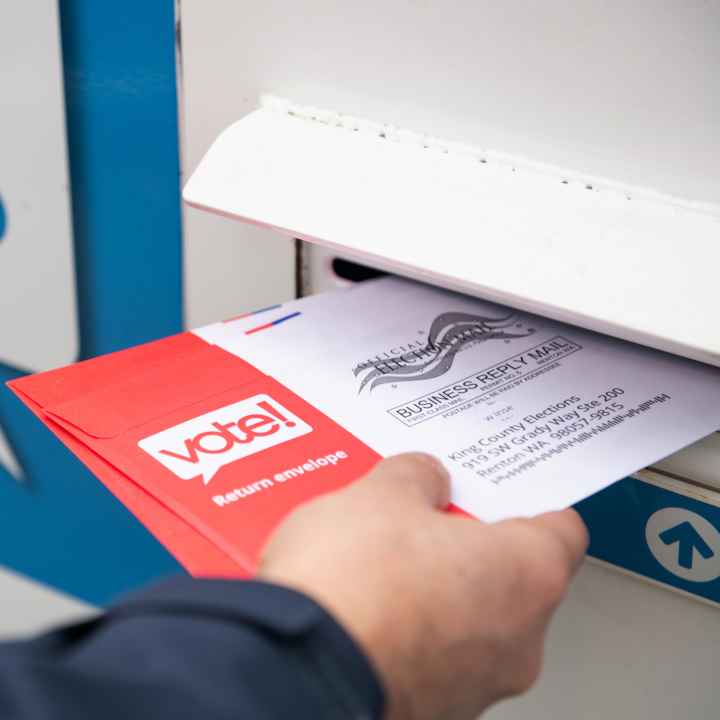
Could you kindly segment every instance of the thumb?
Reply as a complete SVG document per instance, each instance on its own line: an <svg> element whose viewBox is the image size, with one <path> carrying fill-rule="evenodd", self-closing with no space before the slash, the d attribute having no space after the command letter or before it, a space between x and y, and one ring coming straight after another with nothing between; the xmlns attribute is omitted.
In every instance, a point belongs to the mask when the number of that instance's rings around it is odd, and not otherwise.
<svg viewBox="0 0 720 720"><path fill-rule="evenodd" d="M417 503L439 509L444 509L450 501L449 475L439 460L432 456L424 453L404 453L380 461L356 486L357 490L382 494L384 498L401 500L408 504Z"/></svg>

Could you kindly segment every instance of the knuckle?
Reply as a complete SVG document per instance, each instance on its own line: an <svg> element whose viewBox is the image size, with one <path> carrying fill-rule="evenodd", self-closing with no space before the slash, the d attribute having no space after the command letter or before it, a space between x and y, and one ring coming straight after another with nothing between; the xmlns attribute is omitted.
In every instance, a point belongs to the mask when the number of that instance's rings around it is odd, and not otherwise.
<svg viewBox="0 0 720 720"><path fill-rule="evenodd" d="M525 693L533 687L539 678L542 670L543 661L542 646L530 641L529 644L525 644L505 658L502 663L497 682L498 693L500 697L509 697Z"/></svg>
<svg viewBox="0 0 720 720"><path fill-rule="evenodd" d="M392 464L393 469L400 474L443 477L443 473L440 465L432 456L424 453L405 453L388 459L383 462L387 465Z"/></svg>
<svg viewBox="0 0 720 720"><path fill-rule="evenodd" d="M570 580L570 571L564 563L552 562L545 564L542 575L541 585L542 595L546 606L553 608L560 604L567 592Z"/></svg>
<svg viewBox="0 0 720 720"><path fill-rule="evenodd" d="M561 602L567 591L572 573L570 564L562 544L529 524L524 527L525 537L524 552L516 554L516 572L520 573L527 593L536 598L542 610L553 609Z"/></svg>
<svg viewBox="0 0 720 720"><path fill-rule="evenodd" d="M578 541L578 545L583 553L587 551L590 541L590 537L588 528L581 516L574 508L571 508L566 511L572 519L574 526L573 530Z"/></svg>
<svg viewBox="0 0 720 720"><path fill-rule="evenodd" d="M440 463L432 456L421 453L408 453L389 458L377 464L371 474L373 479L372 485L376 485L380 481L389 496L406 499L408 491L421 497L428 498L439 504L446 504L449 500L449 482L447 474Z"/></svg>
<svg viewBox="0 0 720 720"><path fill-rule="evenodd" d="M527 653L516 666L516 671L513 675L511 693L514 694L522 694L530 690L536 683L541 673L542 667L542 653L537 649Z"/></svg>

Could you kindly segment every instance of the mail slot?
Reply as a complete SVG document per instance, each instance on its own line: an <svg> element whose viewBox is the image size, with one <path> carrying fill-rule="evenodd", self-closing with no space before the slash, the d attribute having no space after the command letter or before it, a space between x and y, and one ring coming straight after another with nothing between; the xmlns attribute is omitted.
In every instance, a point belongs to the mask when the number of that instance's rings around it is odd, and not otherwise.
<svg viewBox="0 0 720 720"><path fill-rule="evenodd" d="M267 228L265 234L235 226L236 241L262 254L273 236L286 236L295 258L297 291L305 295L390 271L714 365L720 365L720 332L703 311L717 303L715 273L720 260L720 214L712 155L717 155L720 106L710 103L713 69L688 50L707 36L702 23L676 8L689 32L675 35L651 6L636 9L642 34L591 2L582 3L586 19L580 24L558 2L544 6L545 20L533 22L514 6L497 11L483 5L452 4L411 11L398 1L353 10L353 18L323 8L309 35L292 32L292 20L275 8L234 26L232 38L216 30L213 53L202 55L197 48L212 22L190 4L182 19L188 39L183 60L187 97L204 97L202 113L207 113L207 88L196 79L235 62L237 72L229 99L211 98L223 107L201 144L191 132L191 173L183 194L188 205ZM647 538L647 525L665 503L720 529L720 432L579 504L593 535L592 554L604 562L713 602L720 601L720 576L698 580L681 565L673 568ZM682 76L695 78L682 109L667 110L665 81ZM566 37L581 38L582 59L568 48ZM670 31L676 53L658 50ZM234 48L240 44L247 51L237 63ZM636 57L652 57L652 73ZM626 53L617 51L619 37L625 40ZM617 542L618 522L626 541ZM533 42L518 42L528 32Z"/></svg>

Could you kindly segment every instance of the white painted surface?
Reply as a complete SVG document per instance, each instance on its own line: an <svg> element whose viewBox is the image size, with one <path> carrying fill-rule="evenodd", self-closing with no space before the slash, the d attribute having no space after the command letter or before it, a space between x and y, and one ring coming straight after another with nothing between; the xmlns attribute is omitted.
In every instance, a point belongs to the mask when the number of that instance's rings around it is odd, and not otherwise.
<svg viewBox="0 0 720 720"><path fill-rule="evenodd" d="M4 640L36 633L60 624L78 621L91 616L97 611L91 606L0 567L0 640Z"/></svg>
<svg viewBox="0 0 720 720"><path fill-rule="evenodd" d="M0 192L7 215L7 232L0 242L0 361L26 369L40 370L71 362L76 358L78 346L74 265L69 205L65 126L57 3L52 0L0 4L0 46L3 52L0 67L0 96L2 131L0 135Z"/></svg>
<svg viewBox="0 0 720 720"><path fill-rule="evenodd" d="M717 41L720 6L717 2L660 3L655 0L628 2L511 0L502 3L447 0L439 4L410 0L367 0L361 3L339 3L334 0L213 0L182 0L187 80L192 84L205 69L201 90L207 105L231 109L234 116L203 133L206 148L221 129L253 109L260 94L267 93L457 141L479 145L703 201L720 201L720 176L716 171L719 151L720 97L717 86L720 45Z"/></svg>
<svg viewBox="0 0 720 720"><path fill-rule="evenodd" d="M720 45L717 41L720 7L716 2L660 3L649 0L627 3L575 2L468 2L419 3L408 0L373 0L352 4L331 1L243 0L183 0L184 38L192 29L201 48L186 47L186 73L193 73L203 99L205 122L187 168L191 171L219 131L255 108L260 94L267 93L465 143L492 148L702 202L720 202L720 175L716 172L720 151L720 93L717 85ZM486 716L495 720L606 720L610 718L707 719L716 717L716 670L720 645L720 614L716 609L599 566L585 566L551 630L545 671L539 686L524 698L500 705ZM271 242L273 233L239 225L223 232L222 253L232 242ZM679 272L687 257L684 235L675 242ZM328 266L322 250L308 259L314 273ZM674 281L662 291L672 298L676 289ZM327 280L313 277L310 285L321 288ZM228 111L214 116L214 104ZM226 227L226 219L207 220ZM610 282L606 293L616 303Z"/></svg>
<svg viewBox="0 0 720 720"><path fill-rule="evenodd" d="M536 688L523 698L504 703L484 716L489 720L626 720L632 719L675 720L682 718L697 720L714 720L717 716L717 665L720 654L720 612L715 608L656 587L601 566L586 562L550 630L544 671Z"/></svg>
<svg viewBox="0 0 720 720"><path fill-rule="evenodd" d="M657 463L653 467L682 478L686 478L713 488L720 489L720 432L716 432L691 446Z"/></svg>
<svg viewBox="0 0 720 720"><path fill-rule="evenodd" d="M184 188L184 197L189 204L356 254L372 264L528 311L720 366L720 329L705 314L718 303L716 269L720 264L720 205L718 215L606 183L580 181L556 170L525 165L462 146L449 146L437 140L403 136L383 126L358 124L337 115L296 109L280 103L254 111L220 134ZM683 241L683 261L678 263L678 242Z"/></svg>
<svg viewBox="0 0 720 720"><path fill-rule="evenodd" d="M284 238L267 234L259 229L239 226L236 222L188 208L184 214L184 282L186 327L195 327L233 316L243 311L288 300L295 296L294 244ZM228 79L226 63L217 42L217 23L239 20L240 7L224 6L225 15L206 3L194 0L181 4L181 100L184 176L192 172L214 137L243 112L243 99L237 85Z"/></svg>

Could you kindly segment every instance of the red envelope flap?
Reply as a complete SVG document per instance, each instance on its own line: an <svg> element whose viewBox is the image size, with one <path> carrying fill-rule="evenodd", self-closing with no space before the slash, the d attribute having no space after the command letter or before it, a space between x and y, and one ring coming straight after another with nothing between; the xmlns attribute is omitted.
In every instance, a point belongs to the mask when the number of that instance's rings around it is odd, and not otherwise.
<svg viewBox="0 0 720 720"><path fill-rule="evenodd" d="M36 411L46 423L194 572L208 570L235 575L255 568L269 534L295 506L318 495L342 487L369 470L378 458L377 453L304 399L238 357L202 341L195 351L182 353L116 379L111 370L105 373L104 386ZM245 421L260 409L273 416L272 431L255 433ZM226 445L222 450L203 444L209 433L217 434L215 421L222 426ZM214 548L211 568L200 554L208 547ZM189 539L190 527L201 539ZM238 435L229 431L235 421Z"/></svg>
<svg viewBox="0 0 720 720"><path fill-rule="evenodd" d="M44 408L48 416L61 419L95 438L113 438L132 428L146 423L233 387L241 386L265 375L245 361L217 347L201 342L201 346L178 357L165 357L163 361L139 371L132 377L124 377L118 382L114 382L114 373L107 373L104 388Z"/></svg>
<svg viewBox="0 0 720 720"><path fill-rule="evenodd" d="M221 392L182 406L110 438L93 437L59 417L53 417L54 422L106 463L143 488L159 504L181 519L244 568L256 568L261 550L274 528L294 507L320 494L343 487L369 470L378 460L378 454L321 411L269 376L258 374L254 381L228 387ZM270 432L255 435L245 430L244 418L255 417L261 412L271 413L277 421ZM222 427L225 447L220 450L214 442L205 447L203 440L209 434L219 434ZM188 376L185 380L192 385L196 378ZM237 435L229 430L235 424Z"/></svg>
<svg viewBox="0 0 720 720"><path fill-rule="evenodd" d="M222 577L233 578L248 577L250 569L234 560L181 518L155 499L149 492L104 460L58 424L45 418L41 408L24 396L23 401L29 408L101 481L114 496L130 510L143 525L169 550L191 575L199 577Z"/></svg>
<svg viewBox="0 0 720 720"><path fill-rule="evenodd" d="M130 378L151 366L206 347L207 343L193 334L187 332L112 353L53 370L33 375L28 375L8 383L14 390L26 396L42 408L62 403L106 387L109 383L113 383Z"/></svg>

